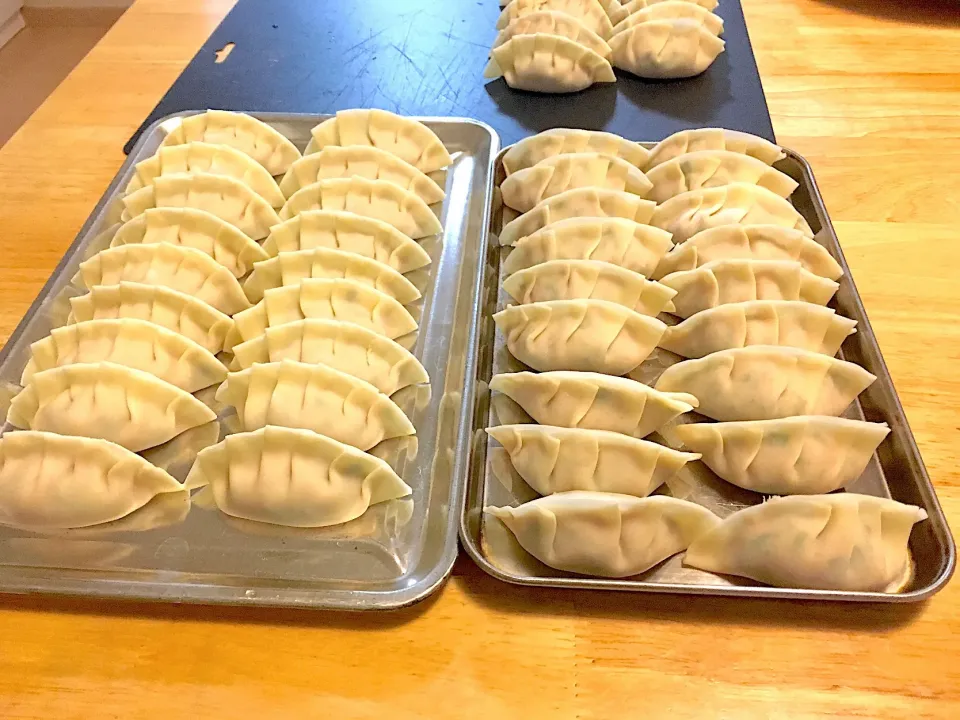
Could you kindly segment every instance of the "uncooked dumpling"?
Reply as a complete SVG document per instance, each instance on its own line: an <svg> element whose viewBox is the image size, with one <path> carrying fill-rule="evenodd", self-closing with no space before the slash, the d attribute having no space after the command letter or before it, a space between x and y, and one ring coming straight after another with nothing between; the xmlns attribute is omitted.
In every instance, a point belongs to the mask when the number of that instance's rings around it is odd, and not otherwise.
<svg viewBox="0 0 960 720"><path fill-rule="evenodd" d="M858 365L809 351L779 346L752 346L715 352L701 359L683 361L665 369L654 386L660 391L690 393L699 399L698 412L719 421L761 420L803 415L840 416L864 389L873 383L876 377Z"/></svg>
<svg viewBox="0 0 960 720"><path fill-rule="evenodd" d="M696 408L699 402L691 395L683 393L663 393L633 380L626 378L587 372L554 371L539 373L526 372L497 374L491 379L490 390L504 394L517 403L538 423L554 426L611 431L639 438L645 437L680 415Z"/></svg>
<svg viewBox="0 0 960 720"><path fill-rule="evenodd" d="M664 0L649 5L630 14L616 24L612 31L613 36L638 24L654 20L661 20L684 19L694 21L716 36L723 35L724 20L709 10L688 0Z"/></svg>
<svg viewBox="0 0 960 720"><path fill-rule="evenodd" d="M515 144L503 155L502 162L507 175L535 165L543 160L560 154L594 152L618 157L641 169L645 166L649 153L643 146L611 133L565 128L555 128L524 139Z"/></svg>
<svg viewBox="0 0 960 720"><path fill-rule="evenodd" d="M369 180L359 177L322 180L302 188L291 196L280 212L280 220L287 220L305 211L316 210L347 211L387 222L409 237L416 239L435 234L442 230L439 220L420 197L392 183L382 180Z"/></svg>
<svg viewBox="0 0 960 720"><path fill-rule="evenodd" d="M184 487L167 473L126 449L104 440L25 431L5 433L0 439L0 524L34 530L50 530L92 526L119 519L142 507L159 494L185 493Z"/></svg>
<svg viewBox="0 0 960 720"><path fill-rule="evenodd" d="M111 247L132 244L151 244L166 243L188 247L203 252L225 267L238 279L251 271L254 262L267 259L268 255L257 243L234 226L205 211L192 208L152 208L122 225L111 240Z"/></svg>
<svg viewBox="0 0 960 720"><path fill-rule="evenodd" d="M910 576L909 539L913 525L928 517L923 509L884 498L848 493L774 498L762 504L743 509L731 515L711 531L702 535L689 547L683 564L712 572L747 577L773 586L857 592L897 592Z"/></svg>
<svg viewBox="0 0 960 720"><path fill-rule="evenodd" d="M21 385L27 385L35 373L66 365L107 361L144 371L187 392L194 392L222 381L227 375L226 369L211 352L187 337L156 324L138 318L92 320L53 329L49 335L31 345L31 357L22 374Z"/></svg>
<svg viewBox="0 0 960 720"><path fill-rule="evenodd" d="M88 364L75 364L58 367L34 374L26 387L11 402L7 419L14 427L109 440L135 452L158 445L191 428L215 419L216 415L205 405L188 393L145 372L107 362Z"/></svg>
<svg viewBox="0 0 960 720"><path fill-rule="evenodd" d="M665 0L633 0L622 4L622 9L628 16L652 6L665 2ZM708 11L714 11L719 5L719 0L685 0L685 2L689 2L697 5Z"/></svg>
<svg viewBox="0 0 960 720"><path fill-rule="evenodd" d="M484 511L501 520L511 531L525 550L545 564L556 569L583 574L619 578L641 573L687 548L692 542L717 526L721 520L708 510L693 503L665 496L641 498L621 494L575 491L546 496L516 507L485 507Z"/></svg>
<svg viewBox="0 0 960 720"><path fill-rule="evenodd" d="M612 51L611 60L614 66L643 78L664 79L688 78L704 72L724 49L725 42L694 20L677 19L673 20L652 20L632 26L612 36L609 41Z"/></svg>
<svg viewBox="0 0 960 720"><path fill-rule="evenodd" d="M346 147L330 145L295 162L280 183L280 189L285 197L289 198L299 189L320 180L358 176L366 179L387 181L419 196L428 204L442 202L446 193L435 181L412 165L387 151L373 146L354 145Z"/></svg>
<svg viewBox="0 0 960 720"><path fill-rule="evenodd" d="M248 115L220 110L210 110L181 119L163 140L162 147L200 141L208 143L228 145L248 155L258 162L272 175L281 175L300 156L300 152L287 138L268 125Z"/></svg>
<svg viewBox="0 0 960 720"><path fill-rule="evenodd" d="M311 130L312 138L306 150L307 154L318 152L329 146L372 146L391 153L425 173L430 173L446 167L452 163L452 159L439 137L424 124L412 118L405 117L380 109L353 109L337 112L336 116L321 123Z"/></svg>
<svg viewBox="0 0 960 720"><path fill-rule="evenodd" d="M722 186L738 182L759 185L784 198L789 197L799 185L795 180L757 159L743 154L722 150L707 150L685 154L661 164L651 170L647 178L654 186L647 196L658 203L662 203L679 194L701 188Z"/></svg>
<svg viewBox="0 0 960 720"><path fill-rule="evenodd" d="M760 493L780 495L829 493L842 488L860 476L876 449L890 431L886 424L823 416L802 416L779 419L722 423L702 423L679 425L672 429L673 436L689 451L703 454L702 461L720 477L740 487Z"/></svg>
<svg viewBox="0 0 960 720"><path fill-rule="evenodd" d="M505 6L496 22L496 28L501 31L518 18L540 11L549 10L560 12L572 17L604 39L609 38L612 28L612 24L602 4L596 0L514 0Z"/></svg>
<svg viewBox="0 0 960 720"><path fill-rule="evenodd" d="M646 169L650 169L682 154L705 150L726 150L752 156L770 165L785 157L783 150L778 146L760 137L743 132L716 128L703 128L680 131L668 137L659 143L651 150Z"/></svg>
<svg viewBox="0 0 960 720"><path fill-rule="evenodd" d="M499 47L516 35L531 35L539 33L564 37L588 48L602 57L609 59L611 50L608 44L595 32L570 15L554 10L541 10L515 19L499 32L492 48Z"/></svg>
<svg viewBox="0 0 960 720"><path fill-rule="evenodd" d="M572 217L548 225L517 240L503 264L503 273L507 275L554 260L589 260L606 262L643 275L653 272L662 258L673 245L669 233L658 228L617 217ZM502 232L501 241L506 236Z"/></svg>
<svg viewBox="0 0 960 720"><path fill-rule="evenodd" d="M323 365L284 360L280 362L257 364L241 372L231 373L217 391L216 400L235 407L242 430L249 431L269 425L309 429L365 451L384 440L415 434L415 428L396 404L372 385L351 375Z"/></svg>
<svg viewBox="0 0 960 720"><path fill-rule="evenodd" d="M649 356L662 336L666 326L657 319L641 315L623 306L601 300L560 300L511 306L493 315L497 326L505 336L508 349L513 356L535 370L575 370L622 375L635 368Z"/></svg>
<svg viewBox="0 0 960 720"><path fill-rule="evenodd" d="M569 190L582 187L594 187L630 193L644 197L653 186L642 171L624 160L616 157L594 152L556 155L543 160L532 167L516 171L504 180L500 187L504 204L521 212L531 211L539 202Z"/></svg>
<svg viewBox="0 0 960 720"><path fill-rule="evenodd" d="M251 520L297 527L322 527L346 522L362 515L370 505L410 495L412 491L383 460L308 430L274 427L267 427L253 432L230 435L219 443L201 451L185 482L186 487L210 486L216 506L226 514Z"/></svg>
<svg viewBox="0 0 960 720"><path fill-rule="evenodd" d="M617 81L611 66L605 58L587 47L561 36L538 33L530 35L516 35L502 45L492 49L490 59L483 73L484 78L495 79L502 76L511 88L544 93L566 93L580 91L596 83Z"/></svg>

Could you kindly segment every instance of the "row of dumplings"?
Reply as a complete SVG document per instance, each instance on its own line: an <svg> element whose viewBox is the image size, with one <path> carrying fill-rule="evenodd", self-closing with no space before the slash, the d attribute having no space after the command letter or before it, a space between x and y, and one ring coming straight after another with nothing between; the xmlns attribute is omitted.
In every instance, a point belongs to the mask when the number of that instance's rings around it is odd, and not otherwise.
<svg viewBox="0 0 960 720"><path fill-rule="evenodd" d="M722 18L712 12L718 5L717 0L636 0L623 4L615 0L501 0L502 11L496 25L499 32L493 44L484 77L493 78L503 77L511 88L547 93L576 92L597 83L616 82L613 66L643 78L660 79L687 78L704 72L724 49Z"/></svg>
<svg viewBox="0 0 960 720"><path fill-rule="evenodd" d="M86 527L126 517L161 493L185 493L206 486L195 498L234 517L289 526L319 527L346 522L364 513L369 505L409 495L411 490L377 451L388 441L413 437L417 430L395 400L398 392L430 382L424 367L410 351L419 326L411 311L429 283L431 257L422 240L442 230L434 207L444 199L443 170L452 160L438 137L423 124L380 110L345 111L315 127L305 156L277 130L245 114L211 110L176 121L154 156L139 163L118 205L121 224L105 234L110 244L79 264L68 322L34 344L6 420L16 431L0 436L0 523L33 529ZM218 419L213 408L231 407L222 427L235 433L200 451L183 484L140 454Z"/></svg>
<svg viewBox="0 0 960 720"><path fill-rule="evenodd" d="M552 568L589 575L625 577L642 573L683 551L686 566L779 586L864 591L897 591L908 579L911 566L907 545L912 525L925 518L924 510L885 499L850 493L830 494L858 478L888 431L887 426L839 417L875 378L866 369L833 357L856 324L825 307L837 290L842 271L788 199L798 184L773 166L784 155L779 147L757 137L718 129L682 131L649 150L607 133L557 129L524 140L503 154L505 177L500 186L506 221L511 208L522 214L504 223L498 239L507 250L501 266L502 287L509 300L493 318L510 356L531 370L498 373L491 379L492 406L501 425L490 427L492 472L508 487L516 487L514 474L542 497L514 507L486 507L485 512L503 522L526 551ZM775 497L722 518L691 501L653 493L699 461L731 485ZM652 386L644 383L647 358L663 370ZM717 422L690 422L695 412Z"/></svg>

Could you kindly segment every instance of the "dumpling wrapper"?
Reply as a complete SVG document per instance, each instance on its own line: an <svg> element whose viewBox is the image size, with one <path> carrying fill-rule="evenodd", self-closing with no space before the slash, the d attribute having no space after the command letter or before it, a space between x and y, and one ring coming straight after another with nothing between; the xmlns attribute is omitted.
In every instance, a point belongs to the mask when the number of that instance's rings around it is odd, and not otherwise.
<svg viewBox="0 0 960 720"><path fill-rule="evenodd" d="M205 211L192 208L153 208L145 211L119 228L110 243L111 247L133 244L151 244L166 243L196 249L208 255L238 278L248 274L255 262L267 259L268 255L257 243L234 226Z"/></svg>
<svg viewBox="0 0 960 720"><path fill-rule="evenodd" d="M359 177L322 180L301 188L290 197L280 212L280 220L287 220L305 211L316 210L329 210L350 212L384 221L411 238L416 239L439 233L442 227L437 217L420 197L392 183L382 180L369 180Z"/></svg>
<svg viewBox="0 0 960 720"><path fill-rule="evenodd" d="M763 138L745 132L715 128L703 128L680 131L664 139L651 150L646 168L647 172L658 165L683 154L706 150L725 150L745 154L758 159L770 166L787 156L780 147Z"/></svg>
<svg viewBox="0 0 960 720"><path fill-rule="evenodd" d="M216 414L192 395L145 372L107 362L66 365L34 374L29 383L11 402L7 419L14 427L78 436L99 438L113 442L135 452L156 446L191 428L216 419Z"/></svg>
<svg viewBox="0 0 960 720"><path fill-rule="evenodd" d="M208 111L180 119L163 140L162 147L195 142L203 142L230 146L250 156L264 167L273 176L283 174L295 160L301 156L299 150L285 137L270 126L246 114L217 110Z"/></svg>
<svg viewBox="0 0 960 720"><path fill-rule="evenodd" d="M157 177L173 174L192 173L204 173L229 176L245 184L274 208L282 207L285 198L276 182L266 169L246 154L228 145L216 145L198 141L179 145L161 146L154 155L138 163L135 167L135 172L124 192L130 193L148 185L152 185Z"/></svg>
<svg viewBox="0 0 960 720"><path fill-rule="evenodd" d="M794 348L774 346L751 346L715 352L701 359L687 360L671 366L662 373L654 386L660 391L690 393L699 399L698 412L719 421L761 420L803 415L840 416L860 393L872 384L876 377L858 365L821 354Z"/></svg>
<svg viewBox="0 0 960 720"><path fill-rule="evenodd" d="M638 24L654 20L684 19L694 21L714 35L719 36L723 34L724 23L723 19L706 8L687 0L664 0L648 5L629 14L612 28L612 36L621 33Z"/></svg>
<svg viewBox="0 0 960 720"><path fill-rule="evenodd" d="M647 358L661 338L666 326L657 319L639 314L623 306L601 300L561 300L511 306L493 315L497 327L505 334L508 349L513 356L536 371L573 370L622 375L635 368Z"/></svg>
<svg viewBox="0 0 960 720"><path fill-rule="evenodd" d="M588 260L609 263L645 276L654 270L673 245L668 232L620 217L573 217L552 223L518 240L503 263L503 274L508 275L555 260Z"/></svg>
<svg viewBox="0 0 960 720"><path fill-rule="evenodd" d="M640 144L610 133L567 128L554 128L523 139L515 144L504 153L502 160L505 171L508 176L520 170L531 167L544 160L561 154L574 153L596 152L620 158L641 170L646 164L649 152Z"/></svg>
<svg viewBox="0 0 960 720"><path fill-rule="evenodd" d="M660 279L660 283L677 291L672 300L675 314L685 318L714 307L753 300L798 300L818 305L826 305L839 288L838 283L813 274L803 269L799 263L788 261L727 259L711 262L694 270L672 273Z"/></svg>
<svg viewBox="0 0 960 720"><path fill-rule="evenodd" d="M567 93L581 91L596 83L616 82L616 78L607 59L585 46L561 36L538 33L529 35L516 35L502 45L492 48L489 61L483 73L484 78L491 79L502 77L511 88L543 93Z"/></svg>
<svg viewBox="0 0 960 720"><path fill-rule="evenodd" d="M609 38L612 30L612 23L602 4L597 0L514 0L508 3L502 3L503 9L496 23L496 29L503 30L517 19L530 14L546 10L551 10L562 13L574 18L603 39Z"/></svg>
<svg viewBox="0 0 960 720"><path fill-rule="evenodd" d="M36 373L62 366L83 363L109 362L144 371L189 393L223 381L227 374L226 368L211 352L189 338L156 324L144 320L124 318L92 320L52 329L51 334L30 345L31 357L22 373L21 384L26 386Z"/></svg>
<svg viewBox="0 0 960 720"><path fill-rule="evenodd" d="M305 319L276 327L267 328L264 334L234 347L235 357L241 368L246 369L254 364L289 360L314 364L322 364L362 379L376 387L380 392L389 395L407 386L429 382L429 376L417 358L397 343L373 331L350 322L326 319Z"/></svg>
<svg viewBox="0 0 960 720"><path fill-rule="evenodd" d="M372 385L354 376L323 365L284 360L280 362L258 364L239 372L231 373L217 391L216 400L235 407L242 430L249 431L270 425L308 429L365 451L384 440L415 434L415 428L396 404Z"/></svg>
<svg viewBox="0 0 960 720"><path fill-rule="evenodd" d="M856 592L898 592L910 574L909 538L914 524L927 518L927 513L921 508L884 498L848 493L774 498L762 504L746 508L731 515L710 532L700 536L688 549L683 564L712 572L746 577L773 586Z"/></svg>
<svg viewBox="0 0 960 720"><path fill-rule="evenodd" d="M0 524L31 530L52 530L93 526L122 518L144 506L159 494L186 493L185 488L170 475L129 450L104 440L59 435L45 432L6 432L0 439Z"/></svg>
<svg viewBox="0 0 960 720"><path fill-rule="evenodd" d="M498 33L492 47L499 47L516 35L531 35L539 33L564 37L588 48L605 59L609 59L611 50L608 44L595 32L575 18L563 12L552 10L542 10L516 18Z"/></svg>
<svg viewBox="0 0 960 720"><path fill-rule="evenodd" d="M494 375L490 382L490 390L504 394L515 402L538 423L552 426L610 431L638 438L645 437L682 414L696 408L699 402L694 396L683 393L664 393L631 379L589 372L554 371L540 373L520 372Z"/></svg>
<svg viewBox="0 0 960 720"><path fill-rule="evenodd" d="M843 275L842 268L825 247L807 237L800 231L773 225L724 225L698 233L665 255L651 277L658 280L671 273L683 270L691 270L715 261L732 259L793 261L800 263L804 269L816 275L835 281Z"/></svg>
<svg viewBox="0 0 960 720"><path fill-rule="evenodd" d="M244 519L296 527L322 527L343 523L360 516L372 505L410 495L412 491L383 460L308 430L274 427L266 427L253 432L230 435L219 443L200 452L185 481L187 488L209 486L216 506L226 514Z"/></svg>
<svg viewBox="0 0 960 720"><path fill-rule="evenodd" d="M390 152L373 146L353 145L346 147L328 145L318 152L307 155L293 164L281 181L280 186L283 196L289 198L298 190L319 180L351 177L356 176L372 180L383 180L394 184L421 197L427 205L441 202L445 196L444 190L429 176Z"/></svg>
<svg viewBox="0 0 960 720"><path fill-rule="evenodd" d="M575 491L546 496L516 507L485 507L484 511L501 520L511 531L525 550L545 564L556 569L581 574L616 578L633 576L650 569L664 560L684 550L694 541L716 527L721 520L708 510L693 503L665 496L641 498L621 494Z"/></svg>
<svg viewBox="0 0 960 720"><path fill-rule="evenodd" d="M132 318L152 322L189 338L212 353L217 353L226 348L227 337L233 329L233 320L209 305L183 293L165 287L126 282L122 282L116 285L92 287L87 294L70 299L71 311L68 323L77 323L91 320Z"/></svg>
<svg viewBox="0 0 960 720"><path fill-rule="evenodd" d="M646 280L643 275L608 262L592 260L551 260L513 273L502 282L503 289L520 304L554 300L585 299L597 299L610 301L627 307L643 315L656 316L661 312L673 308L671 299L675 293L672 289L658 283Z"/></svg>
<svg viewBox="0 0 960 720"><path fill-rule="evenodd" d="M521 238L528 236L549 225L567 219L618 217L633 221L640 224L648 224L654 214L656 206L652 201L645 200L636 195L628 193L596 188L576 188L543 200L530 211L518 217L504 226L499 235L500 245L516 245Z"/></svg>
<svg viewBox="0 0 960 720"><path fill-rule="evenodd" d="M652 169L647 177L654 187L646 195L655 202L662 203L682 193L702 188L722 186L741 182L764 187L780 197L787 198L797 189L798 183L787 175L755 158L743 154L722 150L705 150L682 155L661 164Z"/></svg>
<svg viewBox="0 0 960 720"><path fill-rule="evenodd" d="M572 189L583 187L594 187L630 193L643 197L651 190L652 184L639 169L622 159L594 152L555 155L543 160L532 167L519 170L507 177L500 186L503 202L508 206L522 212L530 211L543 200Z"/></svg>
<svg viewBox="0 0 960 720"><path fill-rule="evenodd" d="M320 278L324 279L345 278L374 288L393 297L402 304L408 304L420 298L422 293L408 279L388 266L362 256L343 251L325 248L312 249L281 253L269 259L255 264L253 272L244 282L243 289L250 302L260 302L265 290L284 286L297 285L305 278Z"/></svg>
<svg viewBox="0 0 960 720"><path fill-rule="evenodd" d="M763 494L784 495L829 493L844 487L859 477L879 445L890 431L886 424L822 416L800 416L778 419L722 423L700 423L679 425L672 429L671 441L675 438L689 451L702 454L702 461L721 478L737 486Z"/></svg>
<svg viewBox="0 0 960 720"><path fill-rule="evenodd" d="M148 285L160 285L185 294L209 305L222 313L231 315L251 306L235 276L208 255L190 247L165 243L120 245L103 250L80 264L79 276L81 287L88 288L104 285L116 285L122 282L132 282Z"/></svg>
<svg viewBox="0 0 960 720"><path fill-rule="evenodd" d="M233 225L253 240L258 240L266 237L271 227L280 222L277 212L260 196L239 180L227 176L204 173L181 173L157 177L152 184L120 198L125 208L120 219L127 221L138 216L150 208L175 207L184 207L204 210Z"/></svg>
<svg viewBox="0 0 960 720"><path fill-rule="evenodd" d="M634 25L612 36L609 41L612 50L611 61L614 66L642 78L661 79L672 79L693 77L704 72L724 50L725 42L696 21L687 19L652 20Z"/></svg>
<svg viewBox="0 0 960 720"><path fill-rule="evenodd" d="M800 301L748 301L739 303L726 304L697 313L681 323L667 328L660 342L659 346L684 357L697 358L725 349L758 345L773 345L793 347L833 356L837 353L845 339L855 332L857 322L839 315L832 309Z"/></svg>

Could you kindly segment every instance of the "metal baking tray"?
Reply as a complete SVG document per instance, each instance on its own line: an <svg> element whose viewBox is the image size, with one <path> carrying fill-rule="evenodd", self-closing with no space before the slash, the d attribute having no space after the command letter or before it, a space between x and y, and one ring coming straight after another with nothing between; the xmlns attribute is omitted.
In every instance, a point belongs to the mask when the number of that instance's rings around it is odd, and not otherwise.
<svg viewBox="0 0 960 720"><path fill-rule="evenodd" d="M800 183L791 200L816 233L816 240L826 247L844 268L839 290L831 304L839 313L858 321L857 332L846 340L838 357L860 364L878 377L846 413L847 417L888 423L892 431L861 475L848 489L855 492L888 497L925 508L930 518L914 526L910 541L913 570L901 593L827 591L763 586L745 578L725 578L681 565L682 554L673 557L645 573L628 579L593 578L551 569L525 552L504 525L481 512L485 505L516 505L538 496L517 477L505 477L510 462L503 463L503 451L485 436L484 427L500 424L486 384L495 373L527 369L509 354L491 316L507 299L499 288L502 250L492 235L488 244L480 309L480 332L477 345L478 378L467 491L460 526L461 541L468 554L486 572L503 581L530 586L658 592L725 596L887 602L911 602L926 599L946 585L954 570L957 555L954 541L913 437L808 163L799 154L785 149L786 157L775 166ZM761 495L732 486L714 475L702 462L688 464L666 492L703 504L722 517L763 500ZM663 369L681 358L659 349L630 376L652 385ZM499 187L505 176L501 160L506 149L497 156L491 234L499 233L506 210L499 199Z"/></svg>
<svg viewBox="0 0 960 720"><path fill-rule="evenodd" d="M234 519L216 511L180 503L173 507L153 503L126 519L104 526L45 535L0 527L0 592L67 594L190 602L338 608L355 610L396 608L414 603L436 590L450 572L457 553L457 520L462 501L472 422L476 312L491 205L493 161L499 148L499 138L489 126L473 120L453 118L418 118L436 132L454 158L445 175L446 198L440 211L443 234L421 241L433 258L420 309L420 332L413 350L429 372L431 384L403 403L417 430L418 449L399 444L386 458L413 489L412 498L379 504L351 523L317 530L292 529ZM116 199L126 185L137 162L153 154L173 123L171 118L194 114L186 111L159 120L146 131L0 354L0 380L8 397L16 389L32 343L66 320L68 297L81 293L69 285L79 263L107 245L111 234L104 232L116 214ZM182 480L198 451L223 435L222 423L211 423L144 454ZM310 129L329 115L252 113L304 148L310 138ZM196 394L210 402L215 387Z"/></svg>

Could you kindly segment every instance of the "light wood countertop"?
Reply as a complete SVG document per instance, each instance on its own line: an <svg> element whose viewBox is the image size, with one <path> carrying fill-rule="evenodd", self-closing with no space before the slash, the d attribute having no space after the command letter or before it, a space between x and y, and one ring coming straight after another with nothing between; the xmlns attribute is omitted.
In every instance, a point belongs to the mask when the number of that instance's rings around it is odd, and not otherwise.
<svg viewBox="0 0 960 720"><path fill-rule="evenodd" d="M959 718L960 707L960 582L954 582L927 604L907 607L733 601L707 598L537 591L500 584L461 557L452 580L433 598L403 612L361 615L0 597L0 717L7 718L464 718L817 718L832 714L869 718ZM951 523L960 528L960 238L960 24L955 4L915 6L892 0L742 0L778 139L810 159L922 453ZM121 147L233 4L230 0L138 0L0 153L0 341L10 334L124 159Z"/></svg>

